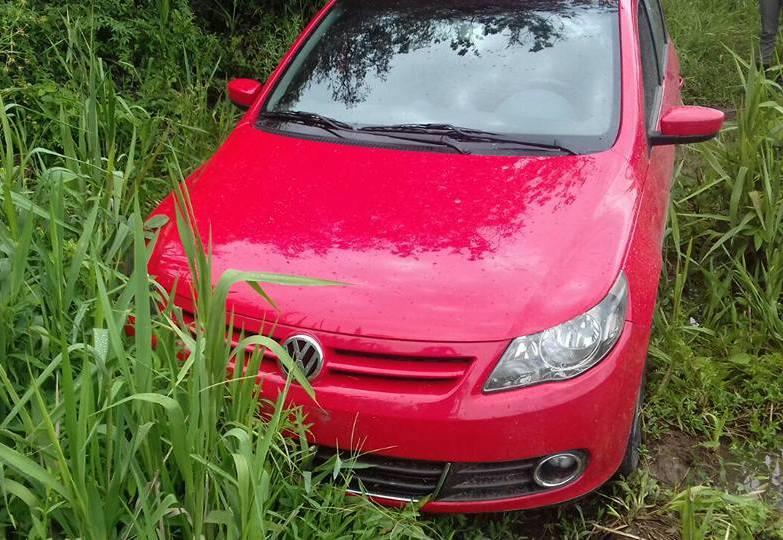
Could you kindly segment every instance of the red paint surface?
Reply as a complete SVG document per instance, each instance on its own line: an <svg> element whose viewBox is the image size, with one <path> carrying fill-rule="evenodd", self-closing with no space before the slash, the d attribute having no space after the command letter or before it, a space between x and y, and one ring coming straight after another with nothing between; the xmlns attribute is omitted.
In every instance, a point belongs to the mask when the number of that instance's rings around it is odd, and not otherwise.
<svg viewBox="0 0 783 540"><path fill-rule="evenodd" d="M705 136L713 136L719 132L725 119L725 113L712 108L693 106L679 106L667 111L661 120L661 134L667 136L682 137Z"/></svg>
<svg viewBox="0 0 783 540"><path fill-rule="evenodd" d="M247 108L252 106L262 89L262 84L256 80L241 78L231 80L227 86L227 93L230 101L240 107Z"/></svg>
<svg viewBox="0 0 783 540"><path fill-rule="evenodd" d="M188 182L199 232L212 243L214 276L229 268L301 275L345 282L347 286L310 288L265 287L280 309L276 313L249 287L237 286L230 295L228 309L236 314L237 325L282 339L303 331L317 337L325 348L325 372L314 381L319 407L295 387L290 398L309 412L314 442L346 449L364 449L404 458L470 462L516 460L572 449L586 449L591 462L583 477L568 487L511 500L474 503L429 503L429 511L497 511L558 503L594 490L615 473L624 451L643 370L661 266L661 247L673 170L674 147L648 147L636 32L636 1L622 0L620 13L622 52L622 126L613 149L592 155L549 157L494 157L371 148L305 140L263 132L250 125L282 69L325 11L309 26L226 142ZM621 270L628 276L631 302L625 332L615 350L599 365L577 379L488 395L480 389L511 339L555 326L591 308L606 295ZM166 288L180 278L178 303L187 309L187 265L175 228L171 224L162 233L148 268ZM670 46L662 114L680 104L679 62ZM282 385L282 376L272 361L261 367L265 391L272 397ZM155 212L173 216L170 197Z"/></svg>

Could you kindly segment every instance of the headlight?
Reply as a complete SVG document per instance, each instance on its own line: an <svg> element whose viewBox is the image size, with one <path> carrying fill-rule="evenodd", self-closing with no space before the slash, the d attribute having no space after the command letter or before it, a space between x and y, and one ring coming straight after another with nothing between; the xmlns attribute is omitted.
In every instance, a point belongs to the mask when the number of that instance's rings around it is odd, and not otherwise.
<svg viewBox="0 0 783 540"><path fill-rule="evenodd" d="M543 382L563 380L577 376L600 362L610 351L619 339L624 325L628 296L628 289L626 277L622 273L605 299L589 311L565 323L540 333L515 339L504 353L483 389L488 392L522 387Z"/></svg>

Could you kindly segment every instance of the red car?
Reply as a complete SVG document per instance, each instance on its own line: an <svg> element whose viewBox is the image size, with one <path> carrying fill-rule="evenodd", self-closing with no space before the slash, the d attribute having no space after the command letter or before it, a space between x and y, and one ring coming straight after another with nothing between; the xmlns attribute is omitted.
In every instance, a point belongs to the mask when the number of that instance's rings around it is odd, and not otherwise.
<svg viewBox="0 0 783 540"><path fill-rule="evenodd" d="M352 486L381 502L422 501L431 512L481 512L528 508L568 501L596 489L618 472L632 471L639 461L641 391L662 260L662 243L673 176L675 144L708 140L720 130L724 114L713 109L681 106L679 61L666 32L660 0L372 0L335 0L318 13L266 83L241 78L228 83L229 98L248 111L216 154L187 181L199 232L211 240L214 276L231 269L301 275L346 283L337 287L266 287L279 309L273 309L247 285L234 288L228 301L236 326L279 339L313 384L318 406L294 385L289 398L306 410L320 455L361 450L370 467L358 470ZM186 260L173 219L162 232L148 268L166 288L179 279L175 301L185 311L192 310ZM288 376L275 361L263 364L261 379L268 396L280 389ZM155 212L174 217L171 196Z"/></svg>

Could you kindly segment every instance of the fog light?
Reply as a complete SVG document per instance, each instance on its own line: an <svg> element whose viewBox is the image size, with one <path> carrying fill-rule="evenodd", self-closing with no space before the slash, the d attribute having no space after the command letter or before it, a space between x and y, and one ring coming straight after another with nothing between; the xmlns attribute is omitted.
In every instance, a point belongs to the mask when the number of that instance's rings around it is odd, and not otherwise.
<svg viewBox="0 0 783 540"><path fill-rule="evenodd" d="M534 479L537 484L543 487L550 488L560 487L572 481L581 475L585 467L585 459L583 454L578 452L565 452L543 458L538 464L534 472Z"/></svg>

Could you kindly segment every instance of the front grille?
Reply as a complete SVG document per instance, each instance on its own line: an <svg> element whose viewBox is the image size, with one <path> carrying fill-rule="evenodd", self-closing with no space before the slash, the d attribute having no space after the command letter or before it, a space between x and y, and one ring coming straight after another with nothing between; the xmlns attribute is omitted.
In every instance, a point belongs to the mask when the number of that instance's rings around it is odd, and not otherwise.
<svg viewBox="0 0 783 540"><path fill-rule="evenodd" d="M431 496L436 492L446 464L441 462L415 461L367 454L353 460L346 454L340 453L341 459L346 463L353 464L350 469L349 483L348 487L351 491L398 500L415 501ZM323 465L335 455L335 450L320 446L315 457L315 465Z"/></svg>
<svg viewBox="0 0 783 540"><path fill-rule="evenodd" d="M350 491L396 500L417 501L429 496L435 501L448 502L487 501L519 497L547 490L534 482L533 476L535 468L541 458L534 458L516 461L487 463L453 463L392 458L370 454L364 454L355 459L348 485ZM326 447L319 447L315 460L315 465L322 465L334 456L336 451ZM341 460L350 462L350 455L340 451Z"/></svg>
<svg viewBox="0 0 783 540"><path fill-rule="evenodd" d="M332 373L361 378L391 379L424 382L455 382L462 378L470 365L472 359L468 357L446 355L442 356L413 356L342 349L332 349L328 363L328 368Z"/></svg>
<svg viewBox="0 0 783 540"><path fill-rule="evenodd" d="M324 352L324 362L322 374L331 378L332 383L355 387L359 385L371 390L384 392L444 392L449 390L463 378L473 361L473 357L456 355L451 351L430 355L409 355L331 347L321 342ZM270 370L276 363L276 358L273 352L267 349L264 353L265 358L272 361L271 365L264 365L263 370ZM236 329L232 340L233 345L238 344L240 332ZM278 337L272 336L275 341L282 342ZM244 336L253 334L248 332Z"/></svg>

